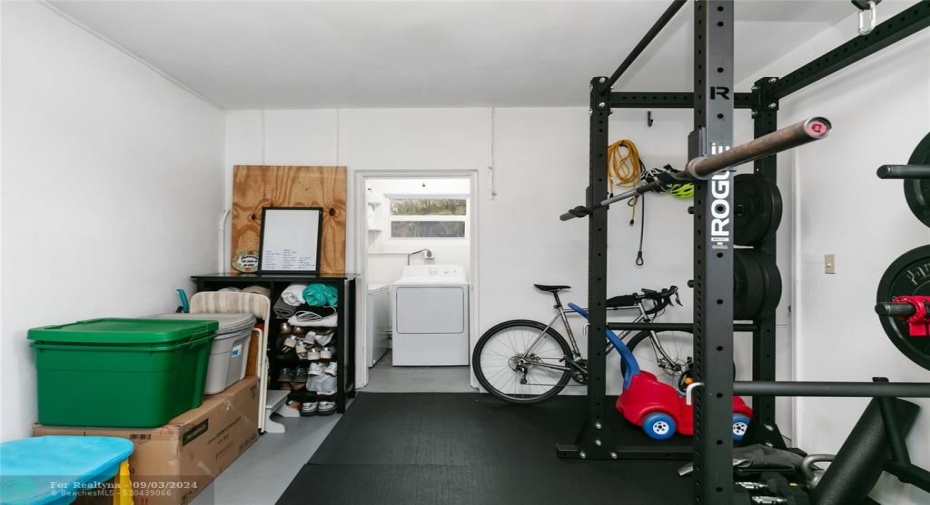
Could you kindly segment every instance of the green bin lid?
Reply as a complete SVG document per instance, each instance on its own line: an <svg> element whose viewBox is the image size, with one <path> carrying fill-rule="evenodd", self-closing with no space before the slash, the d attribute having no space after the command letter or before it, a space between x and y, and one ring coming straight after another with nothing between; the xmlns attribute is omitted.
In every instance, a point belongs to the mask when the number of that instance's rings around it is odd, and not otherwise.
<svg viewBox="0 0 930 505"><path fill-rule="evenodd" d="M215 334L218 327L218 321L201 320L197 321L106 318L76 322L71 324L36 328L28 330L28 339L44 343L69 344L149 345L154 344L177 344Z"/></svg>

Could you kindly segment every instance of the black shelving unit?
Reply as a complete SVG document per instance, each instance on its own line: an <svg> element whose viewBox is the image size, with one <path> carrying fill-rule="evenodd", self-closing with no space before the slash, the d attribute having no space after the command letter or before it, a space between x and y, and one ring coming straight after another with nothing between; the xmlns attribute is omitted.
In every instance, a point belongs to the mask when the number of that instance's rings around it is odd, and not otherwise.
<svg viewBox="0 0 930 505"><path fill-rule="evenodd" d="M295 356L284 356L276 349L275 344L280 334L280 325L287 320L277 318L274 312L271 313L271 321L266 322L269 370L266 382L268 389L277 389L278 383L276 379L284 366L293 368L301 364L306 366L314 362L324 363L337 362L337 392L329 398L336 403L336 412L341 413L345 412L347 400L355 396L355 303L356 278L355 274L309 275L285 274L211 274L191 276L198 291L215 291L225 287L236 287L241 288L254 285L266 287L271 291L271 301L273 305L283 292L291 283L304 284L320 283L333 286L337 291L337 307L338 321L331 346L335 349L334 358L327 360L320 359L312 361L300 360ZM292 394L296 398L307 394L299 391Z"/></svg>

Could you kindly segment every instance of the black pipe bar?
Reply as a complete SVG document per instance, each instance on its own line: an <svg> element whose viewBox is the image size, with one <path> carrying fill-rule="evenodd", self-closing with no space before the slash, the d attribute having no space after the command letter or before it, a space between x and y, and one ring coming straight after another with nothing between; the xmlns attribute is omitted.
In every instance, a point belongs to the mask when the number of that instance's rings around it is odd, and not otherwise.
<svg viewBox="0 0 930 505"><path fill-rule="evenodd" d="M879 316L894 317L908 317L913 316L916 312L915 308L911 303L895 302L883 302L875 305L875 311Z"/></svg>
<svg viewBox="0 0 930 505"><path fill-rule="evenodd" d="M606 324L610 330L633 331L651 330L658 331L678 331L692 333L694 328L693 324L687 323L664 323L654 322L650 323L618 322L611 322ZM753 324L742 324L738 323L733 325L734 332L751 332L758 328Z"/></svg>
<svg viewBox="0 0 930 505"><path fill-rule="evenodd" d="M930 178L930 165L883 165L878 168L876 175L881 179L919 179Z"/></svg>
<svg viewBox="0 0 930 505"><path fill-rule="evenodd" d="M768 381L755 382L737 381L734 385L734 393L741 395L761 395L803 397L911 397L925 398L930 396L930 383L884 383L862 382L790 382Z"/></svg>
<svg viewBox="0 0 930 505"><path fill-rule="evenodd" d="M680 9L686 4L686 0L674 0L653 25L610 77L607 83L607 87L612 87L623 74L634 62L652 41L671 20Z"/></svg>
<svg viewBox="0 0 930 505"><path fill-rule="evenodd" d="M827 118L815 117L804 121L800 122L739 145L729 150L710 156L693 158L687 165L684 170L687 174L696 179L707 179L720 170L733 167L785 151L826 137L832 127Z"/></svg>
<svg viewBox="0 0 930 505"><path fill-rule="evenodd" d="M639 108L662 109L692 109L694 105L694 95L690 92L611 92L610 97L610 104L612 108ZM735 94L734 107L740 109L751 109L753 105L753 94L737 92Z"/></svg>
<svg viewBox="0 0 930 505"><path fill-rule="evenodd" d="M930 26L930 2L924 0L881 23L869 34L856 37L781 78L770 89L772 98L778 99L786 97L795 92L854 63Z"/></svg>
<svg viewBox="0 0 930 505"><path fill-rule="evenodd" d="M911 464L901 464L894 461L886 461L884 465L884 470L896 476L902 482L916 486L930 494L930 472L924 469Z"/></svg>

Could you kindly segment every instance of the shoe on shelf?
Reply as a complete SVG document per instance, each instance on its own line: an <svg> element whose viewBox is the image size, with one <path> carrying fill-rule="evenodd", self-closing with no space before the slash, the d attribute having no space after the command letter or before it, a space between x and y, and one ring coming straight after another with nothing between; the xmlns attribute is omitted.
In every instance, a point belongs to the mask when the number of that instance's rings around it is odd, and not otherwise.
<svg viewBox="0 0 930 505"><path fill-rule="evenodd" d="M300 417L307 417L316 416L318 412L318 402L306 402L301 405L300 412Z"/></svg>
<svg viewBox="0 0 930 505"><path fill-rule="evenodd" d="M309 371L308 370L309 375L317 376L319 375L323 372L323 368L324 368L322 364L318 362L315 362L310 364Z"/></svg>
<svg viewBox="0 0 930 505"><path fill-rule="evenodd" d="M294 336L299 337L303 337L306 333L306 329L298 326L291 325L291 332Z"/></svg>
<svg viewBox="0 0 930 505"><path fill-rule="evenodd" d="M325 360L332 359L333 355L333 349L330 347L323 347L319 352L320 358Z"/></svg>
<svg viewBox="0 0 930 505"><path fill-rule="evenodd" d="M280 328L280 334L283 335L287 335L291 334L291 328L289 324L285 322L282 322Z"/></svg>
<svg viewBox="0 0 930 505"><path fill-rule="evenodd" d="M334 414L336 410L336 406L335 402L329 401L321 401L318 403L317 414L320 416L326 416Z"/></svg>
<svg viewBox="0 0 930 505"><path fill-rule="evenodd" d="M332 340L334 331L330 331L315 335L314 339L319 345L323 346L327 346Z"/></svg>
<svg viewBox="0 0 930 505"><path fill-rule="evenodd" d="M307 352L307 359L313 361L317 361L321 359L321 352L319 347L311 347Z"/></svg>
<svg viewBox="0 0 930 505"><path fill-rule="evenodd" d="M278 378L278 382L289 382L293 381L295 377L294 372L291 368L282 368L279 374Z"/></svg>
<svg viewBox="0 0 930 505"><path fill-rule="evenodd" d="M324 395L328 396L337 393L337 381L336 377L326 374L314 376L307 385L308 390L314 391L319 395Z"/></svg>
<svg viewBox="0 0 930 505"><path fill-rule="evenodd" d="M294 382L301 383L306 383L308 379L308 372L307 368L303 367L298 367L294 375Z"/></svg>
<svg viewBox="0 0 930 505"><path fill-rule="evenodd" d="M323 370L324 373L330 375L334 377L337 375L337 363L335 362L330 362Z"/></svg>
<svg viewBox="0 0 930 505"><path fill-rule="evenodd" d="M302 407L302 403L295 400L287 400L286 405L290 408L297 410L300 410Z"/></svg>

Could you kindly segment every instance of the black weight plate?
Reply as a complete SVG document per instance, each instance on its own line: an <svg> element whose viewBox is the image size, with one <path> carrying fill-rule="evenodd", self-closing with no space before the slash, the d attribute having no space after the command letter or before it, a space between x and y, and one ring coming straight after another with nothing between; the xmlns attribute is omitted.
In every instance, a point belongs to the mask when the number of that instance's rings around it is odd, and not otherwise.
<svg viewBox="0 0 930 505"><path fill-rule="evenodd" d="M906 201L912 212L923 224L930 227L930 179L905 179L903 182ZM908 164L915 165L930 165L930 133L921 140L908 160Z"/></svg>
<svg viewBox="0 0 930 505"><path fill-rule="evenodd" d="M765 295L765 279L762 267L755 257L755 251L748 249L734 249L733 269L734 273L734 320L750 320L754 318L763 304Z"/></svg>
<svg viewBox="0 0 930 505"><path fill-rule="evenodd" d="M884 273L879 283L876 298L876 302L887 302L898 296L915 295L930 296L930 245L919 247L907 252L895 260ZM930 337L910 337L907 323L892 317L879 316L882 327L895 346L906 356L914 362L924 368L930 370Z"/></svg>
<svg viewBox="0 0 930 505"><path fill-rule="evenodd" d="M754 174L739 174L734 179L734 228L735 244L741 246L753 246L760 243L775 233L781 221L783 208L782 198L777 186L760 175Z"/></svg>
<svg viewBox="0 0 930 505"><path fill-rule="evenodd" d="M764 278L765 294L763 298L763 302L756 317L771 313L776 309L780 301L782 293L782 279L778 267L773 257L759 251L754 251L757 259L763 272Z"/></svg>

